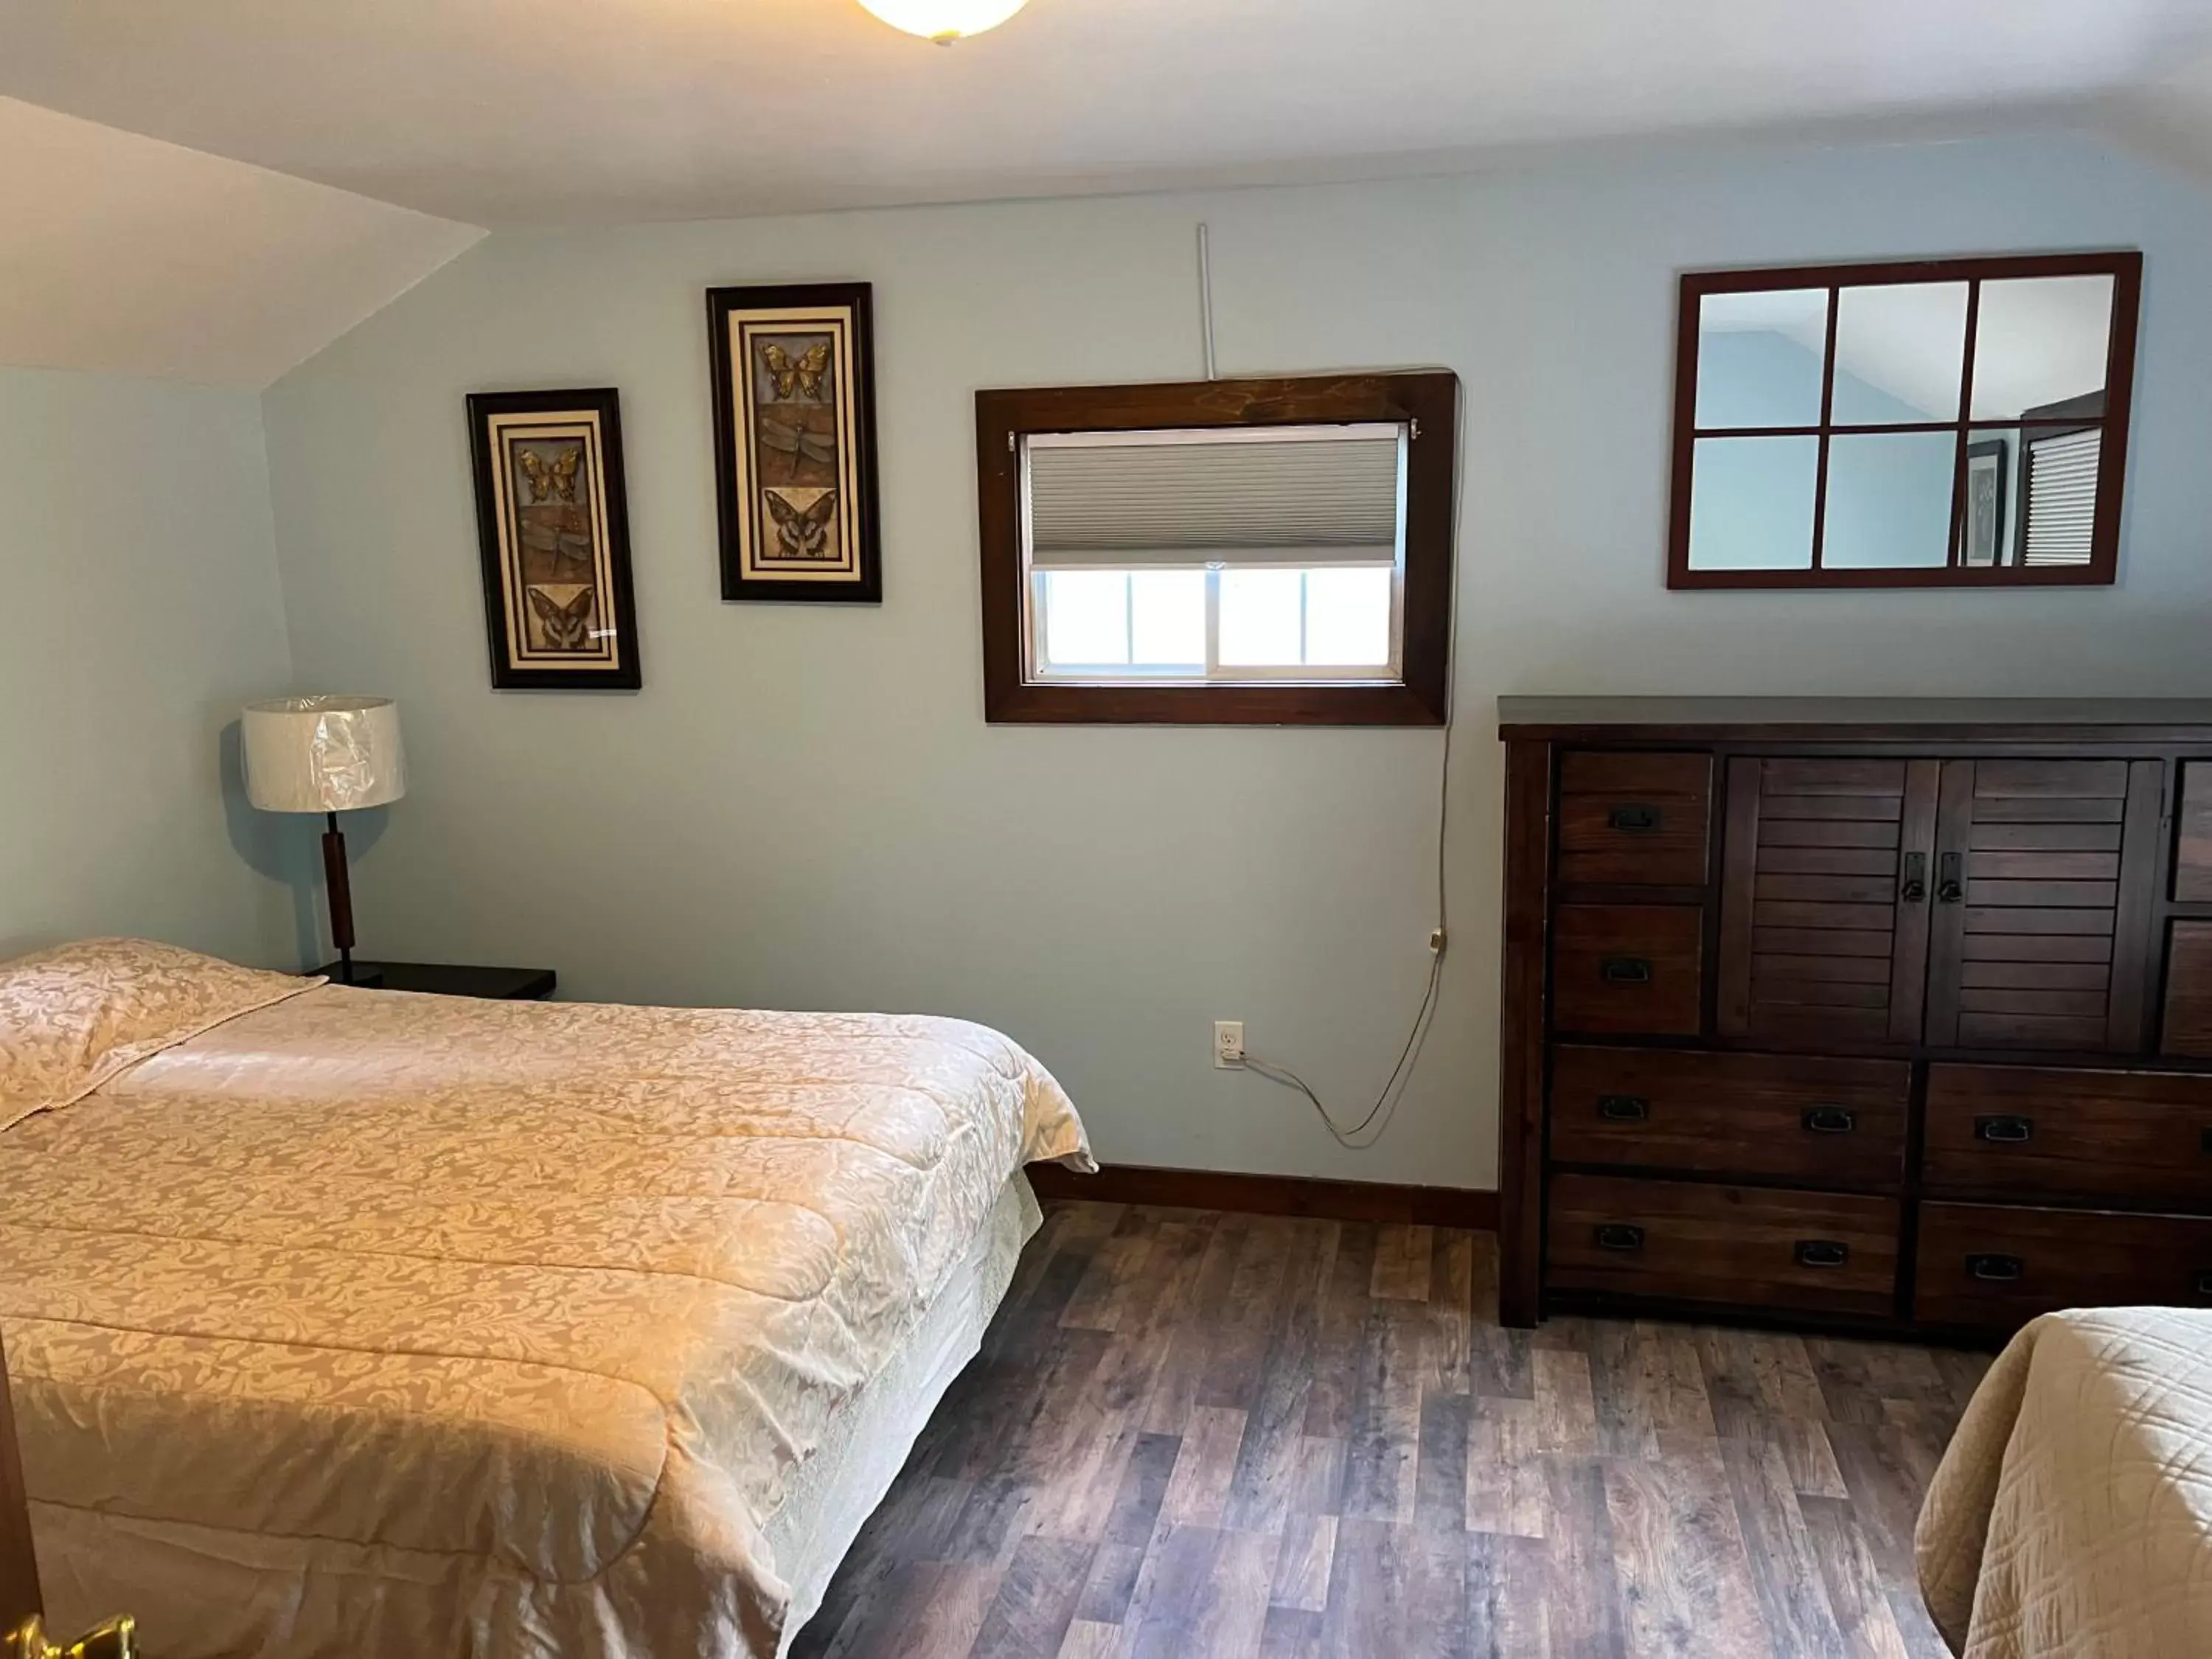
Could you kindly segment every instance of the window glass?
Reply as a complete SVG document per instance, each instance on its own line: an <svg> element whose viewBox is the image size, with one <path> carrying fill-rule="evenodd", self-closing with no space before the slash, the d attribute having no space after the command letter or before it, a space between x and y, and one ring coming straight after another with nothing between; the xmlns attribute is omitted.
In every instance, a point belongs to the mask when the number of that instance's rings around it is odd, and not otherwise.
<svg viewBox="0 0 2212 1659"><path fill-rule="evenodd" d="M1206 575L1203 570L1143 570L1130 574L1131 662L1142 665L1203 671L1206 658Z"/></svg>
<svg viewBox="0 0 2212 1659"><path fill-rule="evenodd" d="M1305 662L1310 665L1386 667L1391 660L1391 620L1393 571L1387 568L1324 568L1307 572L1305 595Z"/></svg>
<svg viewBox="0 0 2212 1659"><path fill-rule="evenodd" d="M1126 665L1130 659L1127 573L1116 571L1053 571L1045 575L1046 592L1044 654L1053 665Z"/></svg>
<svg viewBox="0 0 2212 1659"><path fill-rule="evenodd" d="M1297 570L1234 569L1220 572L1220 661L1225 667L1297 666L1303 662L1303 574Z"/></svg>

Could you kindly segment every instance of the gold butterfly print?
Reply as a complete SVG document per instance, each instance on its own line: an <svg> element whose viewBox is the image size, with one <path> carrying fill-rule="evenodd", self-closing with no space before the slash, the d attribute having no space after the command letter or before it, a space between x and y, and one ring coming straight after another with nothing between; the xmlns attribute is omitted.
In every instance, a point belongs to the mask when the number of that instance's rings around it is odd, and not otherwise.
<svg viewBox="0 0 2212 1659"><path fill-rule="evenodd" d="M576 480L582 456L581 446L572 446L562 451L550 466L537 452L525 448L518 451L520 462L529 483L533 503L553 500L574 501Z"/></svg>
<svg viewBox="0 0 2212 1659"><path fill-rule="evenodd" d="M772 343L763 345L763 356L774 384L775 398L788 401L796 392L809 399L818 399L832 350L829 341L821 341L808 349L795 362L782 347Z"/></svg>
<svg viewBox="0 0 2212 1659"><path fill-rule="evenodd" d="M526 588L527 600L539 623L547 651L579 653L592 649L590 620L597 594L589 586L580 590L565 605L556 600L544 589L534 586Z"/></svg>
<svg viewBox="0 0 2212 1659"><path fill-rule="evenodd" d="M772 489L763 493L777 529L778 546L770 557L807 560L834 556L834 550L827 545L827 532L836 513L836 491L826 490L805 508L799 509Z"/></svg>

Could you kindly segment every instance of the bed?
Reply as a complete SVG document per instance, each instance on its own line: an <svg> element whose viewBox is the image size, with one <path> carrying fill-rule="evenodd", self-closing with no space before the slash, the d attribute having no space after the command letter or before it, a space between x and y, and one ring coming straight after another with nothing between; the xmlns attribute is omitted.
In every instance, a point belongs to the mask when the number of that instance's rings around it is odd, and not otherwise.
<svg viewBox="0 0 2212 1659"><path fill-rule="evenodd" d="M1038 1212L1020 1170L1040 1159L1093 1168L1077 1115L1050 1075L1009 1040L979 1025L941 1018L483 1002L368 991L243 969L166 946L108 939L0 965L0 1307L52 1624L128 1609L163 1658L774 1656L786 1649L998 1304Z"/></svg>
<svg viewBox="0 0 2212 1659"><path fill-rule="evenodd" d="M1919 1520L1916 1546L1923 1588L1932 1615L1954 1650L1970 1659L2180 1659L2212 1654L2212 1313L2157 1307L2074 1311L2040 1317L2020 1333L1985 1376L1941 1462Z"/></svg>

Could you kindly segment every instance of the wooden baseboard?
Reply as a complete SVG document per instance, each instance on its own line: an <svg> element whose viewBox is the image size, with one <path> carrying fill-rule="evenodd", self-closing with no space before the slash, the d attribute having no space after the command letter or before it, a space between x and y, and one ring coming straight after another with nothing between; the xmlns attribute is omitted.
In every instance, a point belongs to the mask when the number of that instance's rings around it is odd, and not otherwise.
<svg viewBox="0 0 2212 1659"><path fill-rule="evenodd" d="M1027 1172L1038 1197L1225 1211L1339 1220L1437 1225L1494 1232L1498 1220L1498 1194L1492 1191L1126 1165L1107 1165L1096 1176L1081 1175L1056 1164L1032 1165Z"/></svg>

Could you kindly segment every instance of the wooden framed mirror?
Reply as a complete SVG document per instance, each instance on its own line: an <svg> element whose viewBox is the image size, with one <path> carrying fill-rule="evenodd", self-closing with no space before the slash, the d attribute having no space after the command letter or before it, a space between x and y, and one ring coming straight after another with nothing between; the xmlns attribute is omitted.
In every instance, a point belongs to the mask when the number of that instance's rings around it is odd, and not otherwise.
<svg viewBox="0 0 2212 1659"><path fill-rule="evenodd" d="M2142 263L2140 252L2112 252L1685 273L1680 281L1668 568L1673 589L2111 584L2116 578Z"/></svg>

